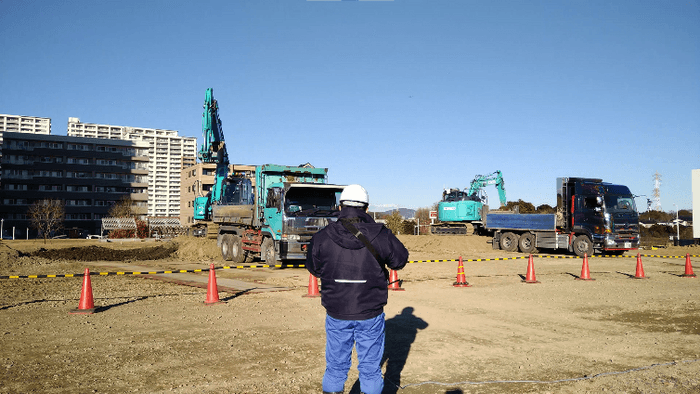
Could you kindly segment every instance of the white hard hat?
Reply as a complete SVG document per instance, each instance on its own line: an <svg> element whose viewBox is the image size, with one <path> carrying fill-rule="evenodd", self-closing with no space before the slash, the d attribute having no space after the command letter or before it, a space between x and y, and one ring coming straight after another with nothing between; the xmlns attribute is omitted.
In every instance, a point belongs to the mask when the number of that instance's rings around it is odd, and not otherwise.
<svg viewBox="0 0 700 394"><path fill-rule="evenodd" d="M346 186L340 196L340 201L343 205L350 206L363 206L369 204L369 199L367 191L360 185L356 184L353 184Z"/></svg>

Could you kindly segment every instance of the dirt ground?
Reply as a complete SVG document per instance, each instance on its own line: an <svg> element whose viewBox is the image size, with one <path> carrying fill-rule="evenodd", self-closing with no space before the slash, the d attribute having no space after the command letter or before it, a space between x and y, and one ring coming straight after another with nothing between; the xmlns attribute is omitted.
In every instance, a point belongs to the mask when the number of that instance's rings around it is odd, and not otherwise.
<svg viewBox="0 0 700 394"><path fill-rule="evenodd" d="M492 250L485 237L435 236L401 236L413 262L398 273L403 291L391 291L386 311L387 335L384 367L387 393L696 393L700 392L700 279L684 278L685 254L700 255L700 248L675 247L641 251L645 279L635 279L637 261L634 255L617 258L590 257L590 281L575 280L582 272L582 260L568 255L536 255L532 261L538 283L523 283L528 264L527 255ZM217 270L216 276L286 287L289 291L220 293L221 304L205 305L206 290L133 275L91 275L96 313L88 315L68 313L78 307L83 279L78 277L0 279L0 393L320 393L324 364L324 311L318 298L307 298L309 277L305 269L250 268ZM224 266L214 242L190 237L166 242L115 242L55 240L45 245L35 241L1 241L0 246L0 275L80 274L87 267L98 273L108 261L167 269ZM452 260L463 256L465 277L472 287L454 287L458 268L457 261L429 262L425 260ZM355 360L345 391L359 393ZM692 257L692 264L700 269L700 258Z"/></svg>

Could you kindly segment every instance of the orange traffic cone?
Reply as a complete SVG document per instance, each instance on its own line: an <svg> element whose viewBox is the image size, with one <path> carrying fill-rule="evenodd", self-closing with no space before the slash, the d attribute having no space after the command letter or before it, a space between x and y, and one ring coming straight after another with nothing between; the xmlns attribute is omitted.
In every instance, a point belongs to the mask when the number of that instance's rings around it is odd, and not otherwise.
<svg viewBox="0 0 700 394"><path fill-rule="evenodd" d="M206 300L204 302L205 304L210 305L215 304L220 302L218 294L218 290L215 271L214 265L212 262L209 269L209 275Z"/></svg>
<svg viewBox="0 0 700 394"><path fill-rule="evenodd" d="M648 279L645 275L642 263L641 255L638 252L637 256L637 260L636 271L634 278L637 279Z"/></svg>
<svg viewBox="0 0 700 394"><path fill-rule="evenodd" d="M462 258L460 255L459 259L457 275L456 282L452 283L454 287L471 287L467 281L465 276L463 262Z"/></svg>
<svg viewBox="0 0 700 394"><path fill-rule="evenodd" d="M582 269L580 277L576 278L576 280L580 280L591 281L595 280L590 277L590 273L587 254L584 254Z"/></svg>
<svg viewBox="0 0 700 394"><path fill-rule="evenodd" d="M85 268L83 283L78 308L70 311L71 314L91 314L95 311L90 276L89 268Z"/></svg>
<svg viewBox="0 0 700 394"><path fill-rule="evenodd" d="M398 276L397 271L393 270L390 270L390 275L388 288L389 290L398 291L403 291L406 289L401 288L400 283Z"/></svg>
<svg viewBox="0 0 700 394"><path fill-rule="evenodd" d="M302 296L311 298L316 297L320 297L317 278L311 274L309 274L308 293L305 295Z"/></svg>
<svg viewBox="0 0 700 394"><path fill-rule="evenodd" d="M680 277L697 278L696 274L694 274L689 254L686 254L685 273Z"/></svg>
<svg viewBox="0 0 700 394"><path fill-rule="evenodd" d="M532 254L529 255L526 277L526 279L522 282L529 283L540 283L540 282L536 280L535 272L534 267L534 263Z"/></svg>

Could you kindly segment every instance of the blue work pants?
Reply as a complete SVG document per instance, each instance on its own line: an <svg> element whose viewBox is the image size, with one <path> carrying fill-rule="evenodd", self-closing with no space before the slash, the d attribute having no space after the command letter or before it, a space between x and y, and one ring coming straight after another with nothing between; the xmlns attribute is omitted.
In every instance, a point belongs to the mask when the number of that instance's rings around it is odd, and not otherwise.
<svg viewBox="0 0 700 394"><path fill-rule="evenodd" d="M383 379L381 371L381 362L384 351L385 337L385 316L384 313L374 318L366 320L340 320L327 316L325 325L327 338L326 345L326 368L323 380L323 392L342 392L351 366L351 357L353 345L355 345L358 359L358 367L361 392L368 394L381 394L383 387Z"/></svg>

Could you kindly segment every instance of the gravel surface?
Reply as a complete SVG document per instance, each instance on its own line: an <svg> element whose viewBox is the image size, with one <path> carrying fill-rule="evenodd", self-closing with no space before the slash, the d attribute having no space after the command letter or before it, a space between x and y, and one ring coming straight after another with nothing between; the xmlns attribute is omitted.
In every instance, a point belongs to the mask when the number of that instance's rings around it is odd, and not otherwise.
<svg viewBox="0 0 700 394"><path fill-rule="evenodd" d="M635 255L618 258L590 257L590 281L575 280L582 272L582 260L567 255L535 256L532 263L538 284L523 283L528 263L527 255L492 250L487 238L450 236L401 236L414 262L398 273L403 291L392 291L386 308L387 344L384 367L387 393L700 393L700 350L699 279L684 278L685 254L700 255L700 248L670 248L640 251L646 278L637 280ZM207 290L133 275L94 275L90 277L96 311L92 314L69 314L78 306L83 282L81 277L0 279L0 393L173 393L319 393L324 367L324 311L318 298L307 298L309 275L304 269L249 268L216 270L216 276L287 287L288 291L261 293L221 292L219 304L205 305ZM86 267L96 272L104 261L119 261L162 269L187 269L225 266L212 240L185 238L165 242L31 241L0 242L0 275L61 275L82 273ZM459 255L464 259L465 278L473 287L455 287ZM355 360L345 392L359 393ZM700 257L691 257L692 264L700 267Z"/></svg>

